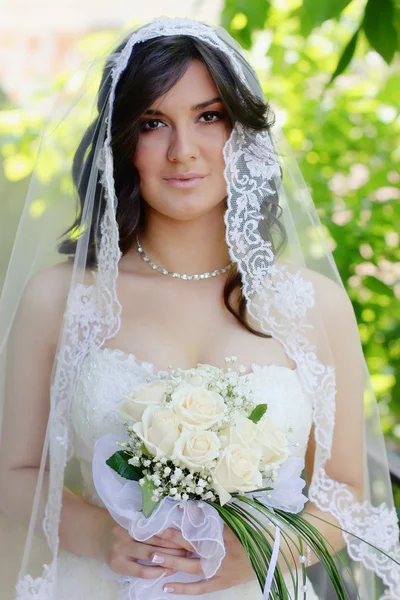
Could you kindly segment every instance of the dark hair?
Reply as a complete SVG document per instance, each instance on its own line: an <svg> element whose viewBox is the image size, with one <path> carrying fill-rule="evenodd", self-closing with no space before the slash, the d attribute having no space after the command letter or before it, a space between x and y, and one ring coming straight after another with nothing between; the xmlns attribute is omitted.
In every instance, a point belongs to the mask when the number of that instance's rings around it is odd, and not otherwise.
<svg viewBox="0 0 400 600"><path fill-rule="evenodd" d="M144 201L139 192L139 174L131 159L136 147L139 134L139 119L149 106L173 87L183 75L193 59L199 59L206 65L214 81L224 105L231 127L237 121L254 130L270 130L275 118L269 104L254 94L241 82L224 53L199 39L189 36L175 35L155 38L134 45L128 65L122 74L116 87L111 126L115 189L118 202L116 217L119 229L119 246L123 255L135 244L137 230L144 225ZM94 158L97 154L97 145L104 112L107 108L111 84L111 62L107 61L103 71L97 99L98 116L85 133L74 156L72 171L73 180L79 196L81 207L75 223L63 234L64 238L59 245L59 253L75 255L78 240L74 232L79 231L85 197ZM261 208L264 218L260 232L263 238L273 244L276 253L286 244L286 232L279 219L281 209L278 204L278 193L266 196ZM224 302L226 307L248 330L257 335L270 337L252 328L246 319L246 300L242 292L241 274L234 267L229 274L224 290ZM100 238L100 226L105 204L103 185L97 179L92 219L88 239L88 262L95 266L97 258L96 239ZM129 35L115 51L120 52L128 41ZM239 293L236 308L233 301L235 291ZM278 243L274 243L273 233L278 233Z"/></svg>

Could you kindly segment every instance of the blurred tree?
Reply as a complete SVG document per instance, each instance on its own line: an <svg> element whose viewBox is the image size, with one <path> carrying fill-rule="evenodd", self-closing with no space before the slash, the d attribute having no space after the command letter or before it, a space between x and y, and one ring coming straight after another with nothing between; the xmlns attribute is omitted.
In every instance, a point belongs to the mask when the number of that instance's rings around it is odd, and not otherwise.
<svg viewBox="0 0 400 600"><path fill-rule="evenodd" d="M306 0L301 4L296 0L226 0L222 18L223 24L248 51L249 58L261 78L265 95L273 107L309 185L323 225L330 237L336 263L355 310L364 352L378 399L383 429L390 447L399 449L400 431L400 197L398 163L400 156L400 88L399 84L400 67L398 56L394 57L394 31L398 27L391 2L369 0L365 6L356 0ZM342 49L355 31L359 32L353 49ZM396 490L397 506L400 511L400 490ZM373 20L377 28L372 31Z"/></svg>
<svg viewBox="0 0 400 600"><path fill-rule="evenodd" d="M399 48L400 38L400 25L399 8L395 5L394 0L369 0L361 4L360 0L299 0L292 2L281 0L225 0L221 23L247 49L251 48L253 32L268 27L269 23L268 18L271 8L284 8L290 4L289 16L298 18L298 33L306 39L313 30L329 20L341 18L343 14L347 15L349 11L344 10L350 5L358 7L358 18L354 20L352 31L343 42L341 46L341 54L331 78L329 84L347 68L363 35L367 39L370 47L380 54L385 61L390 64Z"/></svg>

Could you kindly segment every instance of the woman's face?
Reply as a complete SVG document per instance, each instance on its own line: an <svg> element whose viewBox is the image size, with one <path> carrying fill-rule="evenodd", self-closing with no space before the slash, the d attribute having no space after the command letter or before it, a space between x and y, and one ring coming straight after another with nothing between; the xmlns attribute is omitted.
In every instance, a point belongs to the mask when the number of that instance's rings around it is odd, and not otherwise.
<svg viewBox="0 0 400 600"><path fill-rule="evenodd" d="M169 91L150 106L149 111L142 115L140 122L141 129L136 150L132 159L140 175L140 193L150 208L170 218L180 220L190 220L204 215L223 201L226 195L226 185L223 174L225 164L222 152L223 147L230 134L230 126L224 106L218 98L218 92L214 82L205 65L200 60L193 60L184 75ZM179 179L189 178L185 183Z"/></svg>

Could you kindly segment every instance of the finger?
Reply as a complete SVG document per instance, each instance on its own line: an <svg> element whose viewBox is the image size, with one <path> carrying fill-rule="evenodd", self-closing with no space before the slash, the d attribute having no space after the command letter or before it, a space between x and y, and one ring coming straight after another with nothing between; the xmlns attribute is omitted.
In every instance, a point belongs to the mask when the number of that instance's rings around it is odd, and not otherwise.
<svg viewBox="0 0 400 600"><path fill-rule="evenodd" d="M126 557L118 557L111 560L109 564L110 568L117 573L122 575L147 579L154 579L163 575L167 576L173 574L174 570L158 567L143 565Z"/></svg>
<svg viewBox="0 0 400 600"><path fill-rule="evenodd" d="M206 580L205 579L198 582L185 584L183 583L168 582L163 587L163 591L169 593L179 595L201 595L212 592L219 591L231 586L231 582L227 585L221 577L213 577Z"/></svg>
<svg viewBox="0 0 400 600"><path fill-rule="evenodd" d="M156 546L149 545L144 542L132 541L126 549L126 555L134 559L146 560L150 561L155 553L160 553L173 556L180 557L187 557L187 551L183 549L168 549Z"/></svg>
<svg viewBox="0 0 400 600"><path fill-rule="evenodd" d="M173 549L182 549L182 546L160 536L154 536L148 540L146 540L146 543L154 546Z"/></svg>
<svg viewBox="0 0 400 600"><path fill-rule="evenodd" d="M192 574L204 575L200 559L194 558L185 558L177 556L173 556L169 554L164 554L160 552L157 552L152 555L151 560L152 563L166 567L176 571L180 571Z"/></svg>
<svg viewBox="0 0 400 600"><path fill-rule="evenodd" d="M195 548L182 536L181 532L172 528L170 528L163 531L162 533L158 534L158 536L167 541L172 542L177 545L191 552L195 552Z"/></svg>

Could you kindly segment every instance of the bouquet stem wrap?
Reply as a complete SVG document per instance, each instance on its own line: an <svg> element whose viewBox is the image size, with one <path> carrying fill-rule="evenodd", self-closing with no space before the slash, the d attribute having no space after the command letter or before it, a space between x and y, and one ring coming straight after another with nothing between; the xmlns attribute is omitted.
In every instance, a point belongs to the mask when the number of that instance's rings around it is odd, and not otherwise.
<svg viewBox="0 0 400 600"><path fill-rule="evenodd" d="M195 552L201 563L205 578L210 578L217 572L225 556L223 533L224 523L214 508L205 502L200 506L194 502L181 503L170 498L164 498L150 517L146 518L141 511L142 505L142 495L140 485L135 481L124 480L107 465L106 461L115 450L117 441L121 441L121 436L110 434L98 440L95 446L93 465L94 484L101 499L116 522L128 531L135 540L143 542L169 528L178 529L186 540L195 548ZM183 582L197 582L204 577L183 573L177 573L169 577L163 576L157 579L125 578L125 584L122 589L120 599L139 600L166 600L170 598L170 594L164 592L162 588L168 581Z"/></svg>
<svg viewBox="0 0 400 600"><path fill-rule="evenodd" d="M224 523L215 508L206 503L190 502L179 502L169 497L164 498L150 517L146 518L142 512L142 494L140 486L136 481L124 480L106 464L106 460L115 451L116 443L121 441L121 437L110 434L98 440L95 446L93 462L93 479L98 494L115 521L129 532L133 539L143 542L169 528L179 529L182 535L195 549L193 556L200 559L205 578L210 578L216 574L225 556L225 548L223 536ZM157 579L120 578L124 584L121 590L120 599L139 600L149 600L149 593L152 600L166 600L171 597L163 591L163 587L168 581L181 582L194 582L204 578L201 576L180 572L168 577L163 575ZM276 533L272 555L264 589L263 600L268 599L277 562L280 544L280 529L276 526ZM144 564L152 564L145 561L140 561Z"/></svg>

